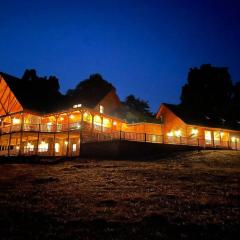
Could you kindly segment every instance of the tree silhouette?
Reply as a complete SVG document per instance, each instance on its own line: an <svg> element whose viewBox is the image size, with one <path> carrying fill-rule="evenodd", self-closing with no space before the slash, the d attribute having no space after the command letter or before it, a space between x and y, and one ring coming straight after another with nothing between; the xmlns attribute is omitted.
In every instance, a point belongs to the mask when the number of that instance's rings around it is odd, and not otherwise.
<svg viewBox="0 0 240 240"><path fill-rule="evenodd" d="M73 89L69 89L67 92L66 96L68 97L69 101L72 105L78 103L80 103L89 107L94 107L95 103L96 103L105 95L110 91L113 90L115 91L115 87L110 83L103 79L101 75L97 73L98 74L93 74L89 76L89 78L78 83L76 87Z"/></svg>
<svg viewBox="0 0 240 240"><path fill-rule="evenodd" d="M26 69L22 77L20 82L17 87L17 91L21 92L21 96L25 101L30 109L36 109L43 112L48 111L58 110L61 108L65 107L65 96L59 92L60 87L58 79L54 76L44 77L39 77L35 69Z"/></svg>
<svg viewBox="0 0 240 240"><path fill-rule="evenodd" d="M146 101L142 99L138 98L131 94L132 95L127 96L124 101L123 104L130 108L130 109L138 112L149 117L153 115L152 114L150 111L149 103Z"/></svg>
<svg viewBox="0 0 240 240"><path fill-rule="evenodd" d="M191 68L188 75L188 82L183 86L181 96L181 105L191 110L195 110L203 112L220 113L226 112L226 107L230 107L233 93L233 84L231 80L231 77L228 71L228 68L222 67L214 67L209 64L205 64L198 68Z"/></svg>

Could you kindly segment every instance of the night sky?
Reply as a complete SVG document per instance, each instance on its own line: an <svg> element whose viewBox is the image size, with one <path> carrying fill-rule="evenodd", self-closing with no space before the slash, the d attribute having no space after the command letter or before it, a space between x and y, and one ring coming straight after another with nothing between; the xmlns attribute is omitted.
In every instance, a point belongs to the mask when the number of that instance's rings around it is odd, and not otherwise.
<svg viewBox="0 0 240 240"><path fill-rule="evenodd" d="M119 95L122 99L130 93L149 101L152 110L156 111L161 102L178 103L182 85L186 82L189 68L206 63L210 63L217 66L228 66L233 80L240 80L240 0L231 0L187 0L93 0L83 1L79 0L53 1L0 0L0 71L21 77L26 68L35 68L40 76L54 75L59 78L62 92L74 87L81 80L86 79L91 73L99 73L116 87Z"/></svg>

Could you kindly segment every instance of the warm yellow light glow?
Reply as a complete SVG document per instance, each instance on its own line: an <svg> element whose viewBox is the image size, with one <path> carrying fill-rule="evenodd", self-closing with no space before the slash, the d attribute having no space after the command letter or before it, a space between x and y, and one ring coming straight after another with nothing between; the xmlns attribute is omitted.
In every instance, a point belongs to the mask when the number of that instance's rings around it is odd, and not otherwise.
<svg viewBox="0 0 240 240"><path fill-rule="evenodd" d="M175 135L178 137L182 136L181 135L181 130L177 130L176 132L175 130Z"/></svg>
<svg viewBox="0 0 240 240"><path fill-rule="evenodd" d="M104 118L103 121L103 126L108 126L110 122L109 123L109 119Z"/></svg>
<svg viewBox="0 0 240 240"><path fill-rule="evenodd" d="M231 141L234 142L239 142L239 138L233 136L232 138L231 136Z"/></svg>
<svg viewBox="0 0 240 240"><path fill-rule="evenodd" d="M34 149L34 145L29 142L27 143L27 147L26 147L28 151L33 151Z"/></svg>
<svg viewBox="0 0 240 240"><path fill-rule="evenodd" d="M156 142L156 138L157 140L156 135L152 135L152 141L155 142Z"/></svg>
<svg viewBox="0 0 240 240"><path fill-rule="evenodd" d="M55 143L55 151L57 154L60 150L60 144L59 143Z"/></svg>
<svg viewBox="0 0 240 240"><path fill-rule="evenodd" d="M101 104L100 107L100 113L104 114L102 113L104 113L104 108Z"/></svg>
<svg viewBox="0 0 240 240"><path fill-rule="evenodd" d="M94 117L94 124L97 125L101 125L101 117L97 115Z"/></svg>
<svg viewBox="0 0 240 240"><path fill-rule="evenodd" d="M21 120L17 118L13 118L12 121L13 124L20 124Z"/></svg>
<svg viewBox="0 0 240 240"><path fill-rule="evenodd" d="M70 119L74 119L74 115L72 113L70 116Z"/></svg>
<svg viewBox="0 0 240 240"><path fill-rule="evenodd" d="M85 117L89 116L88 115L88 113L86 112L82 115Z"/></svg>
<svg viewBox="0 0 240 240"><path fill-rule="evenodd" d="M18 146L16 146L16 150L19 150L21 148Z"/></svg>
<svg viewBox="0 0 240 240"><path fill-rule="evenodd" d="M77 104L73 105L73 108L78 108L82 107L82 104Z"/></svg>
<svg viewBox="0 0 240 240"><path fill-rule="evenodd" d="M197 135L198 133L198 129L192 129L192 133L193 135Z"/></svg>
<svg viewBox="0 0 240 240"><path fill-rule="evenodd" d="M63 142L65 143L66 146L68 143L68 141Z"/></svg>
<svg viewBox="0 0 240 240"><path fill-rule="evenodd" d="M211 135L211 131L205 131L205 140L206 144L211 144L212 136Z"/></svg>
<svg viewBox="0 0 240 240"><path fill-rule="evenodd" d="M224 135L224 132L220 132L221 139Z"/></svg>
<svg viewBox="0 0 240 240"><path fill-rule="evenodd" d="M72 151L75 152L76 152L77 148L77 146L78 145L74 144L72 146Z"/></svg>
<svg viewBox="0 0 240 240"><path fill-rule="evenodd" d="M65 119L62 117L60 117L60 121L63 121Z"/></svg>
<svg viewBox="0 0 240 240"><path fill-rule="evenodd" d="M115 122L114 120L113 125L116 126L117 124L116 120Z"/></svg>
<svg viewBox="0 0 240 240"><path fill-rule="evenodd" d="M47 152L48 150L48 143L44 142L46 141L41 141L40 145L39 143L39 147L38 151L41 152Z"/></svg>
<svg viewBox="0 0 240 240"><path fill-rule="evenodd" d="M173 136L173 132L172 131L168 133L167 132L167 136L172 137Z"/></svg>

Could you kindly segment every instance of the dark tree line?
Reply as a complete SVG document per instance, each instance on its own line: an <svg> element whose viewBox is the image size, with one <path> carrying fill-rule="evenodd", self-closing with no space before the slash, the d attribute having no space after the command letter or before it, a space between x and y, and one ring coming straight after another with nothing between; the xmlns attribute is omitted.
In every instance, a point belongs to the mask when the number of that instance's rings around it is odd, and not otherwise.
<svg viewBox="0 0 240 240"><path fill-rule="evenodd" d="M58 79L55 76L43 77L38 76L36 70L32 69L26 69L20 81L22 82L16 83L16 91L21 93L21 100L26 104L29 109L36 109L43 112L48 111L53 111L59 109L64 101L65 96L59 91L60 87Z"/></svg>
<svg viewBox="0 0 240 240"><path fill-rule="evenodd" d="M115 89L115 87L110 83L105 80L100 74L96 73L91 75L86 79L82 81L80 81L74 89L69 89L66 94L67 98L71 105L78 103L86 104L90 107L93 107L96 102L100 101L102 97L110 91Z"/></svg>
<svg viewBox="0 0 240 240"><path fill-rule="evenodd" d="M227 67L216 67L206 63L198 68L191 68L188 74L187 83L182 87L180 107L181 106L191 111L214 114L228 117L234 119L240 119L240 81L233 83ZM65 106L68 107L79 102L84 103L84 101L95 102L110 90L115 88L112 84L102 78L101 74L94 74L89 76L89 78L79 82L74 89L69 89L65 95L61 94L59 90L60 88L59 81L55 76L43 77L39 77L34 69L25 71L22 80L28 88L29 92L24 89L26 95L31 94L34 89L38 92L32 101L42 106L47 105L51 110L51 107L59 105L59 109ZM131 94L122 102L123 108L121 109L122 115L134 121L144 121L154 116L153 115L150 110L148 101L138 98ZM40 104L38 99L42 99Z"/></svg>
<svg viewBox="0 0 240 240"><path fill-rule="evenodd" d="M210 113L220 115L226 115L232 118L236 118L240 116L240 82L237 82L234 84L229 73L228 68L222 67L215 67L209 64L205 64L197 68L191 68L188 75L187 83L182 87L181 98L181 106L192 111L196 111L206 113Z"/></svg>

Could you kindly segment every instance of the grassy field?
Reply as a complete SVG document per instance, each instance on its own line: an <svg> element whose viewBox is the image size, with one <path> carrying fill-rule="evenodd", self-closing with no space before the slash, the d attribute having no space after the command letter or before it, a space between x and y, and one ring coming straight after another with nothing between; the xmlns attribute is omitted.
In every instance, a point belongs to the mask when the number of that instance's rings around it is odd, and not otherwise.
<svg viewBox="0 0 240 240"><path fill-rule="evenodd" d="M0 164L0 239L153 239L239 239L240 231L240 153L233 151L203 151L195 152L177 153L157 160L131 161L76 160L54 164Z"/></svg>

